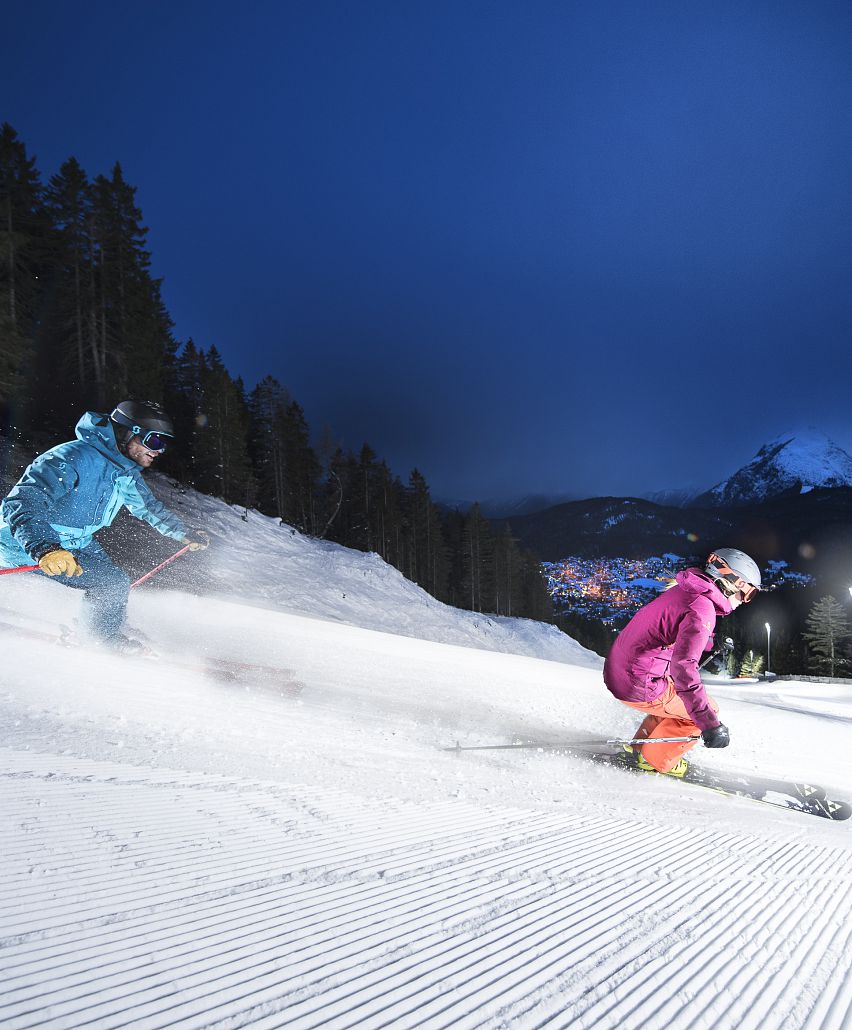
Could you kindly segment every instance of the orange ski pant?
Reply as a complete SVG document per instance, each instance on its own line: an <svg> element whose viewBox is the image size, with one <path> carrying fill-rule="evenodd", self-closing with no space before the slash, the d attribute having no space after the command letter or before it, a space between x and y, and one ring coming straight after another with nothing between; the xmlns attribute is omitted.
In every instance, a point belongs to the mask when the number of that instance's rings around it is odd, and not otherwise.
<svg viewBox="0 0 852 1030"><path fill-rule="evenodd" d="M680 696L676 693L673 681L667 676L667 687L663 694L651 702L621 701L627 706L647 714L634 735L635 739L648 738L648 744L634 745L634 749L640 751L647 762L660 772L664 773L670 771L685 753L695 746L696 741L651 744L654 737L697 736L701 732L691 719ZM707 697L714 712L718 712L718 706L714 700Z"/></svg>

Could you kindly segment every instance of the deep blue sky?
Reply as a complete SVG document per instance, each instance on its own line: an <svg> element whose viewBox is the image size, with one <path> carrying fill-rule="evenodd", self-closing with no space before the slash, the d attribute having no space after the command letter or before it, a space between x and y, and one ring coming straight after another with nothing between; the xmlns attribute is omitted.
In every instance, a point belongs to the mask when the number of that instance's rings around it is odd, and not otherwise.
<svg viewBox="0 0 852 1030"><path fill-rule="evenodd" d="M0 43L0 118L13 124L46 179L71 154L94 176L120 160L150 226L149 243L179 339L218 347L229 369L250 386L270 372L301 402L317 435L327 423L341 442L357 448L366 438L403 478L417 464L438 496L472 498L543 492L628 494L687 484L709 486L751 458L759 445L789 427L814 424L852 451L852 216L852 5L844 3L536 2L172 2L47 2L8 10Z"/></svg>

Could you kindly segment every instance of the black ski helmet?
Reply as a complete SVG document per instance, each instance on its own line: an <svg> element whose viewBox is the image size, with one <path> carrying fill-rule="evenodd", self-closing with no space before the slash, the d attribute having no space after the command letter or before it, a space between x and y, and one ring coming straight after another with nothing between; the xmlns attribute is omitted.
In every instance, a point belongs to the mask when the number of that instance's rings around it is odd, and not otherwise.
<svg viewBox="0 0 852 1030"><path fill-rule="evenodd" d="M133 436L140 436L144 440L150 432L174 438L174 428L171 419L158 403L150 401L142 401L126 400L119 403L111 413L110 418L114 425L116 439L122 451Z"/></svg>

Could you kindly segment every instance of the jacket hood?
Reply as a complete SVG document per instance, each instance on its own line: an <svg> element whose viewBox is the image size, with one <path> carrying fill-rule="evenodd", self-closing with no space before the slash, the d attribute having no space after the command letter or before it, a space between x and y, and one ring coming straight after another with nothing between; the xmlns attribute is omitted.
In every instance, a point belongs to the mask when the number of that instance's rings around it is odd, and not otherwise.
<svg viewBox="0 0 852 1030"><path fill-rule="evenodd" d="M717 612L721 615L730 614L733 610L730 600L716 585L711 578L697 568L688 568L676 574L676 581L678 585L688 592L696 595L701 594L706 594L712 602Z"/></svg>
<svg viewBox="0 0 852 1030"><path fill-rule="evenodd" d="M75 428L75 435L79 440L96 448L101 454L118 467L127 470L132 470L138 468L137 464L119 451L115 437L113 426L108 415L95 412L86 412L80 419Z"/></svg>

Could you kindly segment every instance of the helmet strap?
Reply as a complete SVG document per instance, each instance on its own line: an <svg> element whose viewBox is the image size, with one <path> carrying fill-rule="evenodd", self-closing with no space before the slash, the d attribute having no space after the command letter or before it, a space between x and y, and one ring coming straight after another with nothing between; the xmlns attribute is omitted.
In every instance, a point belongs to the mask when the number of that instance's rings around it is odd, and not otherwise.
<svg viewBox="0 0 852 1030"><path fill-rule="evenodd" d="M116 442L118 449L123 455L127 456L127 447L133 436L133 432L130 428L123 426L112 420Z"/></svg>

